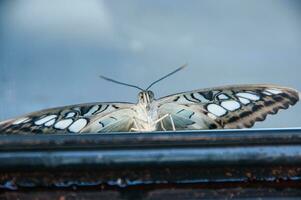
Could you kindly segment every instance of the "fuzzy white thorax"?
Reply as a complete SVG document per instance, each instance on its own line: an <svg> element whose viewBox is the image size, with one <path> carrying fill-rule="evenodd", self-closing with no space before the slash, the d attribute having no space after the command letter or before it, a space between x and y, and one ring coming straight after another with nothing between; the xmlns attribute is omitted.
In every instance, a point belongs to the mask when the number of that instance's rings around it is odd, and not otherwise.
<svg viewBox="0 0 301 200"><path fill-rule="evenodd" d="M154 98L154 95L152 91L143 91L138 94L138 102L134 109L136 110L137 115L135 119L134 118L136 129L139 131L155 131L157 126L157 120L159 119L158 112L158 107L157 103Z"/></svg>

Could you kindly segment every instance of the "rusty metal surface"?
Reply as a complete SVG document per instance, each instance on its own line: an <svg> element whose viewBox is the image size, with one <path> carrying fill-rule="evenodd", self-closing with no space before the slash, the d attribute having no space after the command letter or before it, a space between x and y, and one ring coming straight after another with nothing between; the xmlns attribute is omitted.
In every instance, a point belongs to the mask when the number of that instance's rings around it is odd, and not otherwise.
<svg viewBox="0 0 301 200"><path fill-rule="evenodd" d="M124 192L112 191L92 190L80 191L75 190L73 191L37 191L15 192L8 192L0 194L0 199L7 200L15 199L32 200L76 200L74 199L83 200L97 200L101 199L110 200L138 200L142 199L149 200L165 200L169 199L176 200L222 199L234 199L239 200L254 199L259 200L257 199L265 200L263 199L284 200L299 200L301 194L300 190L296 189L288 189L280 190L268 188L254 189L241 190L240 188L222 189L212 190L214 189L193 189L174 188L170 189L162 189L147 191L142 190L122 191Z"/></svg>
<svg viewBox="0 0 301 200"><path fill-rule="evenodd" d="M168 200L166 199L178 200L221 199L235 199L240 200L253 199L286 200L296 200L300 199L301 191L297 189L284 189L282 190L270 188L247 189L243 191L241 188L221 189L195 189L177 188L175 187L170 189L146 190L117 191L111 190L90 190L80 191L76 190L62 191L64 190L54 191L49 190L43 191L33 191L11 192L7 192L0 194L0 200L5 199L9 200L13 199L34 200L73 200L77 199L84 200L96 200L100 199L119 200L138 200L142 199L151 200Z"/></svg>
<svg viewBox="0 0 301 200"><path fill-rule="evenodd" d="M3 189L14 190L30 188L41 188L54 187L61 188L84 187L88 186L93 187L104 186L108 187L125 188L137 186L151 186L169 184L178 184L182 185L189 184L217 184L225 183L242 185L246 183L253 184L264 184L279 183L285 181L301 186L301 167L291 166L264 166L226 167L216 167L212 166L208 167L191 166L188 168L184 166L171 167L138 167L132 168L126 167L118 169L98 169L76 170L72 169L55 171L42 170L38 171L28 170L20 172L2 172L0 178L0 187Z"/></svg>
<svg viewBox="0 0 301 200"><path fill-rule="evenodd" d="M205 198L218 199L224 197L238 199L258 197L276 199L301 198L301 131L297 129L285 129L281 130L241 130L186 132L177 133L127 134L100 135L96 134L81 135L20 135L0 136L0 199L64 199L116 199L174 199L196 199Z"/></svg>

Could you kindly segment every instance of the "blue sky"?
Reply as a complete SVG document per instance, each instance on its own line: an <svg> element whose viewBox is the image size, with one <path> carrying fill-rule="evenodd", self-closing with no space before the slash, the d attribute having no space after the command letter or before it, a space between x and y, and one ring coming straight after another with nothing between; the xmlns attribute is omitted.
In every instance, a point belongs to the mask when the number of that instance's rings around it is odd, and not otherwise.
<svg viewBox="0 0 301 200"><path fill-rule="evenodd" d="M236 0L220 1L214 0L192 1L142 1L138 0L120 1L115 0L105 1L91 0L87 1L75 0L35 0L19 1L1 0L0 8L0 120L45 108L86 102L119 101L137 102L137 91L131 88L127 88L101 80L97 75L101 74L144 87L154 80L187 62L189 67L152 88L157 97L194 89L232 84L259 83L272 83L292 87L301 90L300 72L301 62L301 3L296 0ZM301 120L299 116L301 106L297 105L287 111L280 112L277 116L269 117L266 122L260 123L255 127L273 127L300 126Z"/></svg>

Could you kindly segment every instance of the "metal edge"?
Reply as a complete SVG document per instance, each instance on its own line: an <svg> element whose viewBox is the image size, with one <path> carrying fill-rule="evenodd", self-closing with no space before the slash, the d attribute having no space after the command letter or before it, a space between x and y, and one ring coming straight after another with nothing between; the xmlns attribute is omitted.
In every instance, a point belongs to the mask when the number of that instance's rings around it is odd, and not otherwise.
<svg viewBox="0 0 301 200"><path fill-rule="evenodd" d="M218 146L222 147L231 146L273 145L286 145L301 144L301 129L297 128L293 129L249 129L227 130L186 131L168 132L136 133L121 133L99 134L88 133L84 134L70 134L66 135L52 134L38 135L30 134L8 135L0 135L0 152L11 151L42 150L59 150L102 149L135 149L175 147L214 147Z"/></svg>

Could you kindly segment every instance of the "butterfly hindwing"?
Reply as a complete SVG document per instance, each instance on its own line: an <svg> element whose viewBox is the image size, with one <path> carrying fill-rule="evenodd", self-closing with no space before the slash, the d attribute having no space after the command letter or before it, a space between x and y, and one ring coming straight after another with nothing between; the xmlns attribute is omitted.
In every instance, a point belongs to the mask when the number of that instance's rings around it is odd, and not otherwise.
<svg viewBox="0 0 301 200"><path fill-rule="evenodd" d="M18 133L22 132L41 133L79 133L85 130L91 130L92 132L95 130L87 128L96 121L106 117L106 116L123 109L132 107L134 104L126 103L92 103L88 104L81 104L68 106L49 109L44 110L36 112L23 116L13 119L5 121L0 123L0 133ZM127 132L126 128L118 127L116 129L122 129ZM119 121L118 116L115 116L116 121ZM108 126L111 124L107 121L106 126ZM122 120L126 119L123 116ZM115 129L111 127L112 131ZM104 126L103 128L108 128ZM95 123L94 126L96 128Z"/></svg>
<svg viewBox="0 0 301 200"><path fill-rule="evenodd" d="M190 105L186 104L171 103L168 103L161 105L159 109L159 116L163 116L167 114L171 116L169 117L165 117L159 125L158 128L160 130L173 130L172 123L174 123L175 129L176 130L189 130L206 129L209 127L222 128L216 121L210 118L205 114L207 112L201 107L203 106L191 104Z"/></svg>
<svg viewBox="0 0 301 200"><path fill-rule="evenodd" d="M299 99L299 93L294 89L272 85L260 84L262 85L244 85L221 87L199 90L172 95L159 99L158 101L160 105L159 111L162 115L170 113L173 116L189 119L199 125L191 125L187 124L186 129L204 129L227 128L237 128L252 127L256 121L262 121L266 118L267 114L273 114L277 113L279 109L287 109L290 105L294 105ZM193 111L195 115L184 115ZM167 109L167 104L171 104L174 105ZM168 123L168 118L164 119L165 123ZM177 119L174 123L177 128ZM182 127L183 123L179 126Z"/></svg>
<svg viewBox="0 0 301 200"><path fill-rule="evenodd" d="M97 133L106 132L127 132L131 131L131 128L133 128L133 122L134 124L133 118L136 114L132 106L129 108L122 108L108 114L96 117L91 120L90 124L80 131L83 132Z"/></svg>

